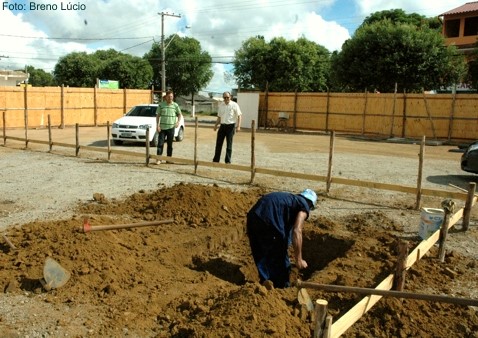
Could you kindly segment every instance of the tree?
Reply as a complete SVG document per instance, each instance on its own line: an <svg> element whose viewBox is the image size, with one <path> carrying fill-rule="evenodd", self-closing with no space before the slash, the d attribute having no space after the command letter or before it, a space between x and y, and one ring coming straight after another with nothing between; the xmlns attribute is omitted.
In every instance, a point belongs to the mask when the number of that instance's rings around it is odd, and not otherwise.
<svg viewBox="0 0 478 338"><path fill-rule="evenodd" d="M165 52L166 88L172 88L176 96L192 94L196 93L202 88L206 86L212 78L213 74L212 67L212 58L206 51L202 51L199 41L193 38L187 37L180 37L176 35L170 35L165 41ZM153 70L153 83L157 88L161 88L161 45L158 43L154 43L150 51L143 57L150 62Z"/></svg>
<svg viewBox="0 0 478 338"><path fill-rule="evenodd" d="M151 83L153 74L150 64L143 59L116 51L113 48L108 50L99 50L91 54L83 52L73 52L61 58L55 67L54 73L57 83L74 87L94 87L98 79L118 80L122 88L144 89L149 87Z"/></svg>
<svg viewBox="0 0 478 338"><path fill-rule="evenodd" d="M354 36L343 44L341 52L332 57L332 65L334 85L344 90L357 91L376 88L384 92L393 92L396 82L399 90L418 92L424 89L437 89L443 86L447 86L460 80L464 73L465 66L464 59L458 56L454 47L445 47L444 38L435 31L425 27L419 28L409 24L394 24L389 19L363 26L355 32Z"/></svg>
<svg viewBox="0 0 478 338"><path fill-rule="evenodd" d="M407 14L406 12L401 9L393 9L389 10L378 11L373 13L367 17L359 28L362 28L363 26L386 20L388 20L395 24L399 24L402 23L406 24L410 24L416 27L425 27L441 32L442 26L442 22L438 17L434 17L428 18L424 16L414 13Z"/></svg>
<svg viewBox="0 0 478 338"><path fill-rule="evenodd" d="M55 81L59 84L74 87L95 87L98 71L98 63L96 58L90 56L85 52L73 52L60 58L54 69Z"/></svg>
<svg viewBox="0 0 478 338"><path fill-rule="evenodd" d="M118 54L117 56L111 59L107 59L102 62L101 69L98 74L98 78L102 79L106 79L119 81L120 86L123 88L146 89L150 87L153 76L153 71L151 66L147 61L142 58L124 54Z"/></svg>
<svg viewBox="0 0 478 338"><path fill-rule="evenodd" d="M52 74L48 73L41 69L35 69L35 67L31 66L27 66L26 68L29 75L28 83L32 85L33 86L40 87L49 86L53 86L55 85L54 78Z"/></svg>
<svg viewBox="0 0 478 338"><path fill-rule="evenodd" d="M478 89L478 41L477 44L476 42L472 51L468 57L468 70L466 79L464 82L472 86L472 88L477 89Z"/></svg>
<svg viewBox="0 0 478 338"><path fill-rule="evenodd" d="M261 35L246 40L235 54L234 65L234 73L240 88L253 88L265 90L266 86L272 91L317 91L326 90L329 71L329 53L326 48L304 38L300 38L296 41L288 41L281 37L272 39L268 44Z"/></svg>

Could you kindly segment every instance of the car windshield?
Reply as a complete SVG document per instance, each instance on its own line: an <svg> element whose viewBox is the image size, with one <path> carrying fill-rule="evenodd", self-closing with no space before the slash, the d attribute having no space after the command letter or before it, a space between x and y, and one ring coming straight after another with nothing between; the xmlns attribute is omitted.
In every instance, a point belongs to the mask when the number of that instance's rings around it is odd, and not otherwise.
<svg viewBox="0 0 478 338"><path fill-rule="evenodd" d="M156 107L154 106L135 106L125 115L128 116L134 116L151 117L155 117L156 115Z"/></svg>

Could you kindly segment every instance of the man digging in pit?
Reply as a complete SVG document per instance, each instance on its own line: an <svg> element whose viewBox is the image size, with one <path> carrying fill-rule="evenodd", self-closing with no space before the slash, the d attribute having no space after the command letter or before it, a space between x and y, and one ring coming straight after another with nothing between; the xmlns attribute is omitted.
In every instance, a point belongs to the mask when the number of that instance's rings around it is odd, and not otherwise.
<svg viewBox="0 0 478 338"><path fill-rule="evenodd" d="M247 233L252 253L259 275L260 283L268 287L284 288L290 286L291 263L288 254L288 247L292 244L294 252L296 266L300 269L307 268L307 263L302 257L302 231L304 222L308 219L310 211L315 208L317 201L317 195L313 190L307 189L299 194L295 194L287 192L272 192L261 197L250 210L247 215Z"/></svg>

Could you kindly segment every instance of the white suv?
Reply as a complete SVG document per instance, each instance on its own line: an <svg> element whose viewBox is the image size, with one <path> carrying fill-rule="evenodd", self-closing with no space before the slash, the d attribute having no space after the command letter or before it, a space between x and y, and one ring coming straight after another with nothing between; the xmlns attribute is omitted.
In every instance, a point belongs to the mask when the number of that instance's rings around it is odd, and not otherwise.
<svg viewBox="0 0 478 338"><path fill-rule="evenodd" d="M149 127L149 141L151 146L157 146L158 140L158 134L156 131L156 111L159 104L146 104L135 106L124 116L112 123L112 137L114 145L121 145L124 141L135 142L146 142L146 131ZM178 128L176 128L174 136L176 141L182 141L184 137L184 120L182 117L179 122Z"/></svg>

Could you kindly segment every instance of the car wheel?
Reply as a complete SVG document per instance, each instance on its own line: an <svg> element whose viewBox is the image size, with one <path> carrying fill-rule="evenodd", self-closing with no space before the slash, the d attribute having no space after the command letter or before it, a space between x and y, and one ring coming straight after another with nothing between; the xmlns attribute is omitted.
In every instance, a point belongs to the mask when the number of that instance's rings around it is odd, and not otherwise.
<svg viewBox="0 0 478 338"><path fill-rule="evenodd" d="M182 141L184 138L184 129L185 128L181 127L178 132L178 134L175 139L177 140L175 141Z"/></svg>
<svg viewBox="0 0 478 338"><path fill-rule="evenodd" d="M123 141L121 140L113 140L113 144L116 145L122 145L123 143Z"/></svg>

